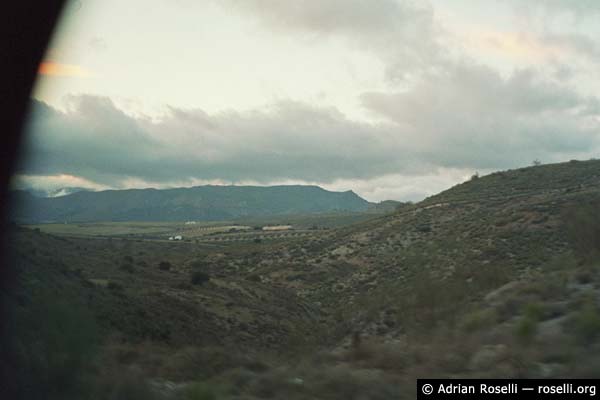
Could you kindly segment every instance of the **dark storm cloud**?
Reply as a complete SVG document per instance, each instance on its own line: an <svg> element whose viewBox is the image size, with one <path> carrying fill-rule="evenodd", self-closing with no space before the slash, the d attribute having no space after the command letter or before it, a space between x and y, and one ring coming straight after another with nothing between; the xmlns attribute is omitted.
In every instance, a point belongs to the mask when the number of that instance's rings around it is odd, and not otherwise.
<svg viewBox="0 0 600 400"><path fill-rule="evenodd" d="M105 98L82 96L71 98L72 106L68 112L62 113L42 103L36 102L29 130L27 160L19 173L33 175L48 175L62 173L80 176L101 184L117 186L119 181L131 177L154 182L182 181L191 178L208 179L272 181L278 179L302 179L326 182L338 178L367 177L385 173L391 168L407 168L412 159L405 148L391 147L388 138L393 137L392 126L374 126L350 121L334 109L320 109L293 102L282 102L265 111L233 112L209 115L200 110L171 109L167 116L158 122L126 115Z"/></svg>
<svg viewBox="0 0 600 400"><path fill-rule="evenodd" d="M127 174L140 175L151 162L151 158L159 143L151 138L142 128L139 122L117 109L109 99L91 96L71 97L70 110L65 114L43 103L34 101L29 124L25 157L24 170L37 174L72 173L95 180L102 180Z"/></svg>
<svg viewBox="0 0 600 400"><path fill-rule="evenodd" d="M253 19L271 30L299 37L337 40L373 53L384 62L389 77L411 77L403 82L388 82L388 89L360 95L363 106L384 122L376 124L351 120L334 108L321 108L299 102L285 101L255 110L222 112L210 114L198 109L190 110L172 107L160 120L131 116L118 109L109 99L90 96L75 96L70 99L70 108L64 113L36 102L30 126L29 156L20 173L33 175L71 174L108 186L118 186L128 178L162 183L217 179L232 182L250 180L263 183L286 180L323 182L376 179L387 175L420 176L445 168L491 170L527 165L535 158L547 162L597 156L600 149L600 104L597 98L582 94L569 85L570 69L557 70L554 75L565 79L551 80L543 70L520 69L505 77L492 68L460 56L448 57L431 9L420 2L347 0L293 2L272 0L229 0L220 3ZM584 36L547 33L543 39L548 44L571 48L590 57L597 57L597 43ZM551 7L564 7L557 0Z"/></svg>
<svg viewBox="0 0 600 400"><path fill-rule="evenodd" d="M440 167L467 168L504 168L527 164L536 158L548 161L589 156L600 149L600 107L597 98L585 97L566 87L541 79L532 71L520 71L505 79L487 67L465 64L424 81L410 90L396 93L367 93L362 96L363 104L375 113L388 119L390 123L370 124L350 120L334 108L319 108L296 102L281 102L261 111L208 113L201 110L185 110L173 108L159 121L124 114L109 99L89 96L72 97L70 109L65 114L42 103L35 104L29 131L28 160L19 172L31 175L69 174L117 188L124 179L134 178L151 182L182 182L190 179L270 182L280 180L296 180L330 182L339 179L368 179L389 174L417 174Z"/></svg>

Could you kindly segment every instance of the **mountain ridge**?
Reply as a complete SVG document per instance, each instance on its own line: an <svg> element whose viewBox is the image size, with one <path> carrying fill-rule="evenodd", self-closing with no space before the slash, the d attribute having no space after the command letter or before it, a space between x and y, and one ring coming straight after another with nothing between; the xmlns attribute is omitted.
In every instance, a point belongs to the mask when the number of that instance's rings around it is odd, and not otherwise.
<svg viewBox="0 0 600 400"><path fill-rule="evenodd" d="M336 192L327 190L315 185L239 186L204 185L187 188L158 189L154 188L92 191L79 191L59 197L40 198L24 191L16 191L12 192L14 206L11 215L13 220L20 223L51 222L144 221L223 220L245 217L336 212L360 212L376 209L376 203L369 202L352 191Z"/></svg>

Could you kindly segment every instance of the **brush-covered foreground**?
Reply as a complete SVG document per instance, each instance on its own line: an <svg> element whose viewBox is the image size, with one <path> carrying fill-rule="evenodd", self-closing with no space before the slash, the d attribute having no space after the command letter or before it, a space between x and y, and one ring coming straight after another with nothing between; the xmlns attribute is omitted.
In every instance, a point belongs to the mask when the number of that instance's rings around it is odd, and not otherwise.
<svg viewBox="0 0 600 400"><path fill-rule="evenodd" d="M280 241L214 244L190 242L175 243L124 239L66 238L15 226L9 245L14 255L10 265L19 273L16 288L8 297L13 309L13 358L3 362L18 371L14 387L20 398L161 399L415 399L416 377L597 377L600 370L600 161L588 161L530 167L477 178L388 215L322 232L318 235Z"/></svg>

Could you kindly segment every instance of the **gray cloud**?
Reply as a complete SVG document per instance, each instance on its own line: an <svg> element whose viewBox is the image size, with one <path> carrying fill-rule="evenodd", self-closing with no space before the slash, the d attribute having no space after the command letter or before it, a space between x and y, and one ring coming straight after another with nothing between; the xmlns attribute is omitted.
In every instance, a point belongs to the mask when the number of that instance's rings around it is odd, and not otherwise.
<svg viewBox="0 0 600 400"><path fill-rule="evenodd" d="M278 103L266 111L232 112L209 115L200 110L184 110L172 108L167 116L158 122L126 115L107 99L89 96L71 98L72 106L68 112L62 113L42 103L36 103L30 125L26 161L18 173L33 175L47 175L63 173L80 176L98 183L116 186L121 179L132 177L155 182L181 181L192 178L237 181L250 179L263 182L284 179L316 180L326 182L339 178L359 178L383 174L394 168L407 168L413 160L410 154L396 154L397 148L390 148L387 138L393 136L393 126L371 125L350 121L334 109L318 109L301 103L289 102Z"/></svg>
<svg viewBox="0 0 600 400"><path fill-rule="evenodd" d="M559 161L569 157L583 157L600 150L600 105L597 98L582 96L572 89L540 78L531 70L516 71L510 78L504 78L489 68L477 65L463 64L450 69L443 75L432 76L409 91L394 93L367 93L362 96L363 104L376 113L392 120L409 132L418 144L417 152L424 158L445 167L499 168L527 164L535 157L548 161Z"/></svg>
<svg viewBox="0 0 600 400"><path fill-rule="evenodd" d="M529 0L525 1L519 0L511 0L520 8L524 7L532 11L542 11L546 13L568 13L578 17L584 17L600 13L600 3L595 0Z"/></svg>
<svg viewBox="0 0 600 400"><path fill-rule="evenodd" d="M390 78L401 78L428 70L447 57L446 50L440 43L442 39L440 28L434 22L433 8L427 3L407 0L330 0L326 1L310 0L300 2L272 0L229 0L225 2L231 9L253 17L268 29L281 33L294 34L310 39L339 39L350 45L375 54L389 64L388 74Z"/></svg>
<svg viewBox="0 0 600 400"><path fill-rule="evenodd" d="M567 51L571 57L574 55L584 58L596 63L600 61L600 41L595 40L588 36L576 33L546 33L539 38L544 44L559 48Z"/></svg>
<svg viewBox="0 0 600 400"><path fill-rule="evenodd" d="M496 169L528 164L535 158L550 161L589 156L600 149L600 105L596 98L582 96L567 87L540 78L531 70L518 71L506 79L487 67L470 64L463 64L440 74L433 75L408 91L392 93L366 93L361 97L366 108L388 119L388 123L373 124L351 121L334 108L319 108L291 101L277 103L266 109L243 112L230 111L210 115L201 110L172 109L159 121L125 114L106 98L87 96L71 97L69 111L62 113L42 103L36 103L29 128L28 156L19 173L33 175L71 174L100 184L117 187L125 180L131 178L153 182L181 182L195 179L237 182L248 180L263 182L294 180L329 183L339 180L372 179L390 174L417 175L440 168L469 169Z"/></svg>
<svg viewBox="0 0 600 400"><path fill-rule="evenodd" d="M24 170L37 174L70 173L100 182L111 180L124 175L143 175L153 155L158 149L158 142L148 135L137 121L116 108L108 98L89 96L73 96L70 100L70 110L65 114L43 103L34 102L29 125L24 166Z"/></svg>
<svg viewBox="0 0 600 400"><path fill-rule="evenodd" d="M433 10L419 2L387 0L310 0L301 2L270 0L229 0L218 3L252 18L270 30L308 40L338 40L375 55L383 60L390 78L412 77L402 87L393 85L386 91L364 93L360 98L364 107L387 122L375 124L351 120L334 108L319 108L301 102L283 101L258 110L224 112L209 114L199 109L172 108L160 119L131 116L118 109L109 99L95 96L72 96L67 112L62 112L42 103L35 103L30 125L27 157L19 173L33 175L71 174L105 186L119 187L126 179L163 183L216 179L228 182L252 181L266 183L292 180L335 185L356 184L374 193L398 179L413 188L386 192L399 193L412 199L427 192L424 178L445 184L470 170L486 171L528 165L534 158L548 162L595 156L600 150L600 103L598 98L583 95L567 85L574 72L571 68L560 68L555 72L558 82L544 77L547 73L530 69L516 70L506 78L492 68L467 60L457 61L448 55L442 32L435 22ZM599 57L598 43L582 34L546 33L539 40L595 60ZM536 1L532 5L563 13L573 1ZM600 3L583 1L567 11L572 13L591 11Z"/></svg>

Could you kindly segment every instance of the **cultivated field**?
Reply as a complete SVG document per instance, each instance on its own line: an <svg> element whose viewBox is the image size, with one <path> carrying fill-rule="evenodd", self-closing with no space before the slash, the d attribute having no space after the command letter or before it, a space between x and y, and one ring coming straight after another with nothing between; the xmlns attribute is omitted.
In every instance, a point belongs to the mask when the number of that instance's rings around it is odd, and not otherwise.
<svg viewBox="0 0 600 400"><path fill-rule="evenodd" d="M338 214L299 215L263 218L252 218L235 221L202 221L168 222L97 222L75 223L56 223L25 225L31 229L38 229L42 232L56 235L72 237L126 238L152 240L168 240L171 236L181 235L183 240L206 241L244 241L258 239L285 239L318 234L318 232L349 225L377 217L377 214L369 213L336 213ZM263 231L262 227L291 225L292 229L285 231Z"/></svg>

